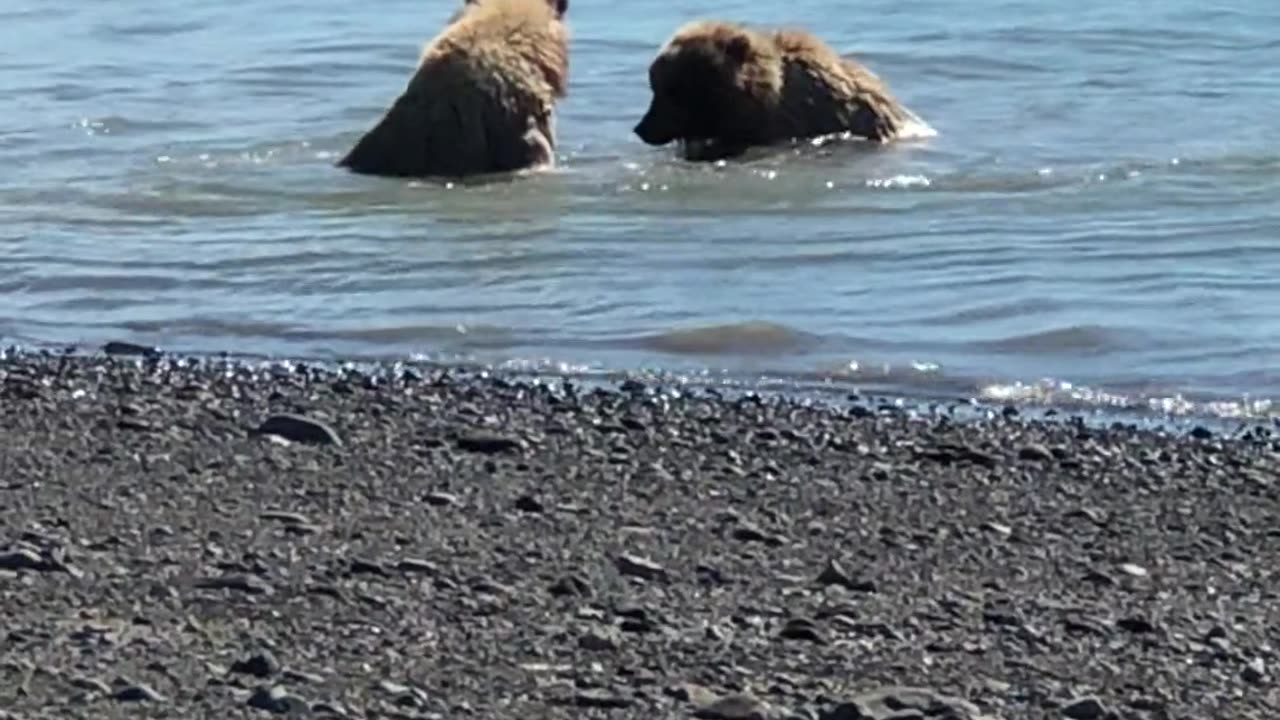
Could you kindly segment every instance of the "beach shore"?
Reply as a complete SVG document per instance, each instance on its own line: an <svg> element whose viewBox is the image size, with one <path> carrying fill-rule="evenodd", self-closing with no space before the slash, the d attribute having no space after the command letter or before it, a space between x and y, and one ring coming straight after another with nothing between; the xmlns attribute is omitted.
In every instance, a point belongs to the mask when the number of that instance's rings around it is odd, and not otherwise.
<svg viewBox="0 0 1280 720"><path fill-rule="evenodd" d="M663 391L636 383L606 389L441 371L354 371L188 359L10 354L0 367L0 718L335 716L357 718L1005 718L1274 718L1278 714L1280 511L1278 445L1264 428L1232 439L1201 431L1187 435L1007 415L966 423L856 403L821 405L782 397Z"/></svg>

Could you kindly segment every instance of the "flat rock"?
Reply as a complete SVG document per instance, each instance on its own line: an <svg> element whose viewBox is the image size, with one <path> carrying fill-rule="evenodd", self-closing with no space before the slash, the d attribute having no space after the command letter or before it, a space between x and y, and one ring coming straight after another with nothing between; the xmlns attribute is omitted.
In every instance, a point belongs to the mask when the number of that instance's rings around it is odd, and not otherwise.
<svg viewBox="0 0 1280 720"><path fill-rule="evenodd" d="M1062 716L1070 720L1101 720L1108 715L1109 711L1105 705L1097 698L1093 696L1083 696L1070 701L1061 707Z"/></svg>
<svg viewBox="0 0 1280 720"><path fill-rule="evenodd" d="M260 686L253 691L246 702L248 707L269 712L275 714L304 714L310 710L307 702L301 698L290 693L283 686Z"/></svg>
<svg viewBox="0 0 1280 720"><path fill-rule="evenodd" d="M495 434L483 433L471 433L458 436L456 443L458 448L465 451L486 454L493 454L506 453L521 449L524 445L518 438Z"/></svg>
<svg viewBox="0 0 1280 720"><path fill-rule="evenodd" d="M279 437L289 441L304 444L342 446L342 441L335 431L325 423L305 416L293 414L280 414L270 416L259 425L254 432L259 435L267 435Z"/></svg>
<svg viewBox="0 0 1280 720"><path fill-rule="evenodd" d="M233 663L228 670L232 673L243 674L265 679L280 672L280 664L270 651L263 650Z"/></svg>
<svg viewBox="0 0 1280 720"><path fill-rule="evenodd" d="M773 706L749 693L736 693L716 699L704 706L697 708L693 713L693 717L703 720L780 720L788 715L785 711Z"/></svg>
<svg viewBox="0 0 1280 720"><path fill-rule="evenodd" d="M165 702L166 698L148 685L139 683L140 684L129 684L119 688L112 696L117 702Z"/></svg>
<svg viewBox="0 0 1280 720"><path fill-rule="evenodd" d="M661 580L667 578L667 572L664 567L648 559L628 554L621 554L615 560L615 566L622 575L636 577L647 580Z"/></svg>
<svg viewBox="0 0 1280 720"><path fill-rule="evenodd" d="M855 696L820 714L820 720L997 720L991 716L982 714L976 705L962 699L942 694L925 688L903 687L886 687Z"/></svg>

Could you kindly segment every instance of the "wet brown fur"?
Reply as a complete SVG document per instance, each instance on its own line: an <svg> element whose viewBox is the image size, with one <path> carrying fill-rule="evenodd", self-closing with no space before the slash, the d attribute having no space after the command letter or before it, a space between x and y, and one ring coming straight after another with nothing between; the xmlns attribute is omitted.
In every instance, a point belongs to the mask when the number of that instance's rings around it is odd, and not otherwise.
<svg viewBox="0 0 1280 720"><path fill-rule="evenodd" d="M687 160L710 160L733 156L752 146L767 145L791 139L842 133L882 143L897 138L912 117L874 73L854 60L843 58L817 37L803 30L760 31L730 22L707 20L691 22L678 30L657 55L650 68L651 106L634 131L646 143L657 146L680 140Z"/></svg>
<svg viewBox="0 0 1280 720"><path fill-rule="evenodd" d="M338 164L358 173L398 177L460 177L554 165L555 135L554 108L556 100L565 96L568 71L568 31L562 17L568 0L469 0L435 39L425 47L415 75L378 124L363 136Z"/></svg>

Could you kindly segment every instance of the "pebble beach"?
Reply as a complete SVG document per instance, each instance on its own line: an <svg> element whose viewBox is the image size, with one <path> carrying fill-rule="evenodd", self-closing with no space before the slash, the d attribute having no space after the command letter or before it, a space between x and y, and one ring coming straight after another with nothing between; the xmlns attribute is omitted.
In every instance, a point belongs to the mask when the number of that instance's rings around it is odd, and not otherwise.
<svg viewBox="0 0 1280 720"><path fill-rule="evenodd" d="M439 369L362 370L193 358L13 352L0 365L0 717L703 718L926 720L1273 718L1280 710L1276 558L1280 558L1280 446L1264 426L1228 437L1205 429L1189 434L1002 413L974 422L917 414L856 399L820 404L794 398L668 389L636 382L596 387Z"/></svg>

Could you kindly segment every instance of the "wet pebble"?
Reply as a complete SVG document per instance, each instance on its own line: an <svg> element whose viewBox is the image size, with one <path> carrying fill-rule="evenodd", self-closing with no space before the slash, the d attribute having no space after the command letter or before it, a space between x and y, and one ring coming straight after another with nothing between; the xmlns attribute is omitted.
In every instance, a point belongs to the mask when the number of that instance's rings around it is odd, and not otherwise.
<svg viewBox="0 0 1280 720"><path fill-rule="evenodd" d="M324 422L304 416L293 414L279 414L268 417L256 429L254 434L274 436L290 441L304 444L341 446L342 442L336 432Z"/></svg>

